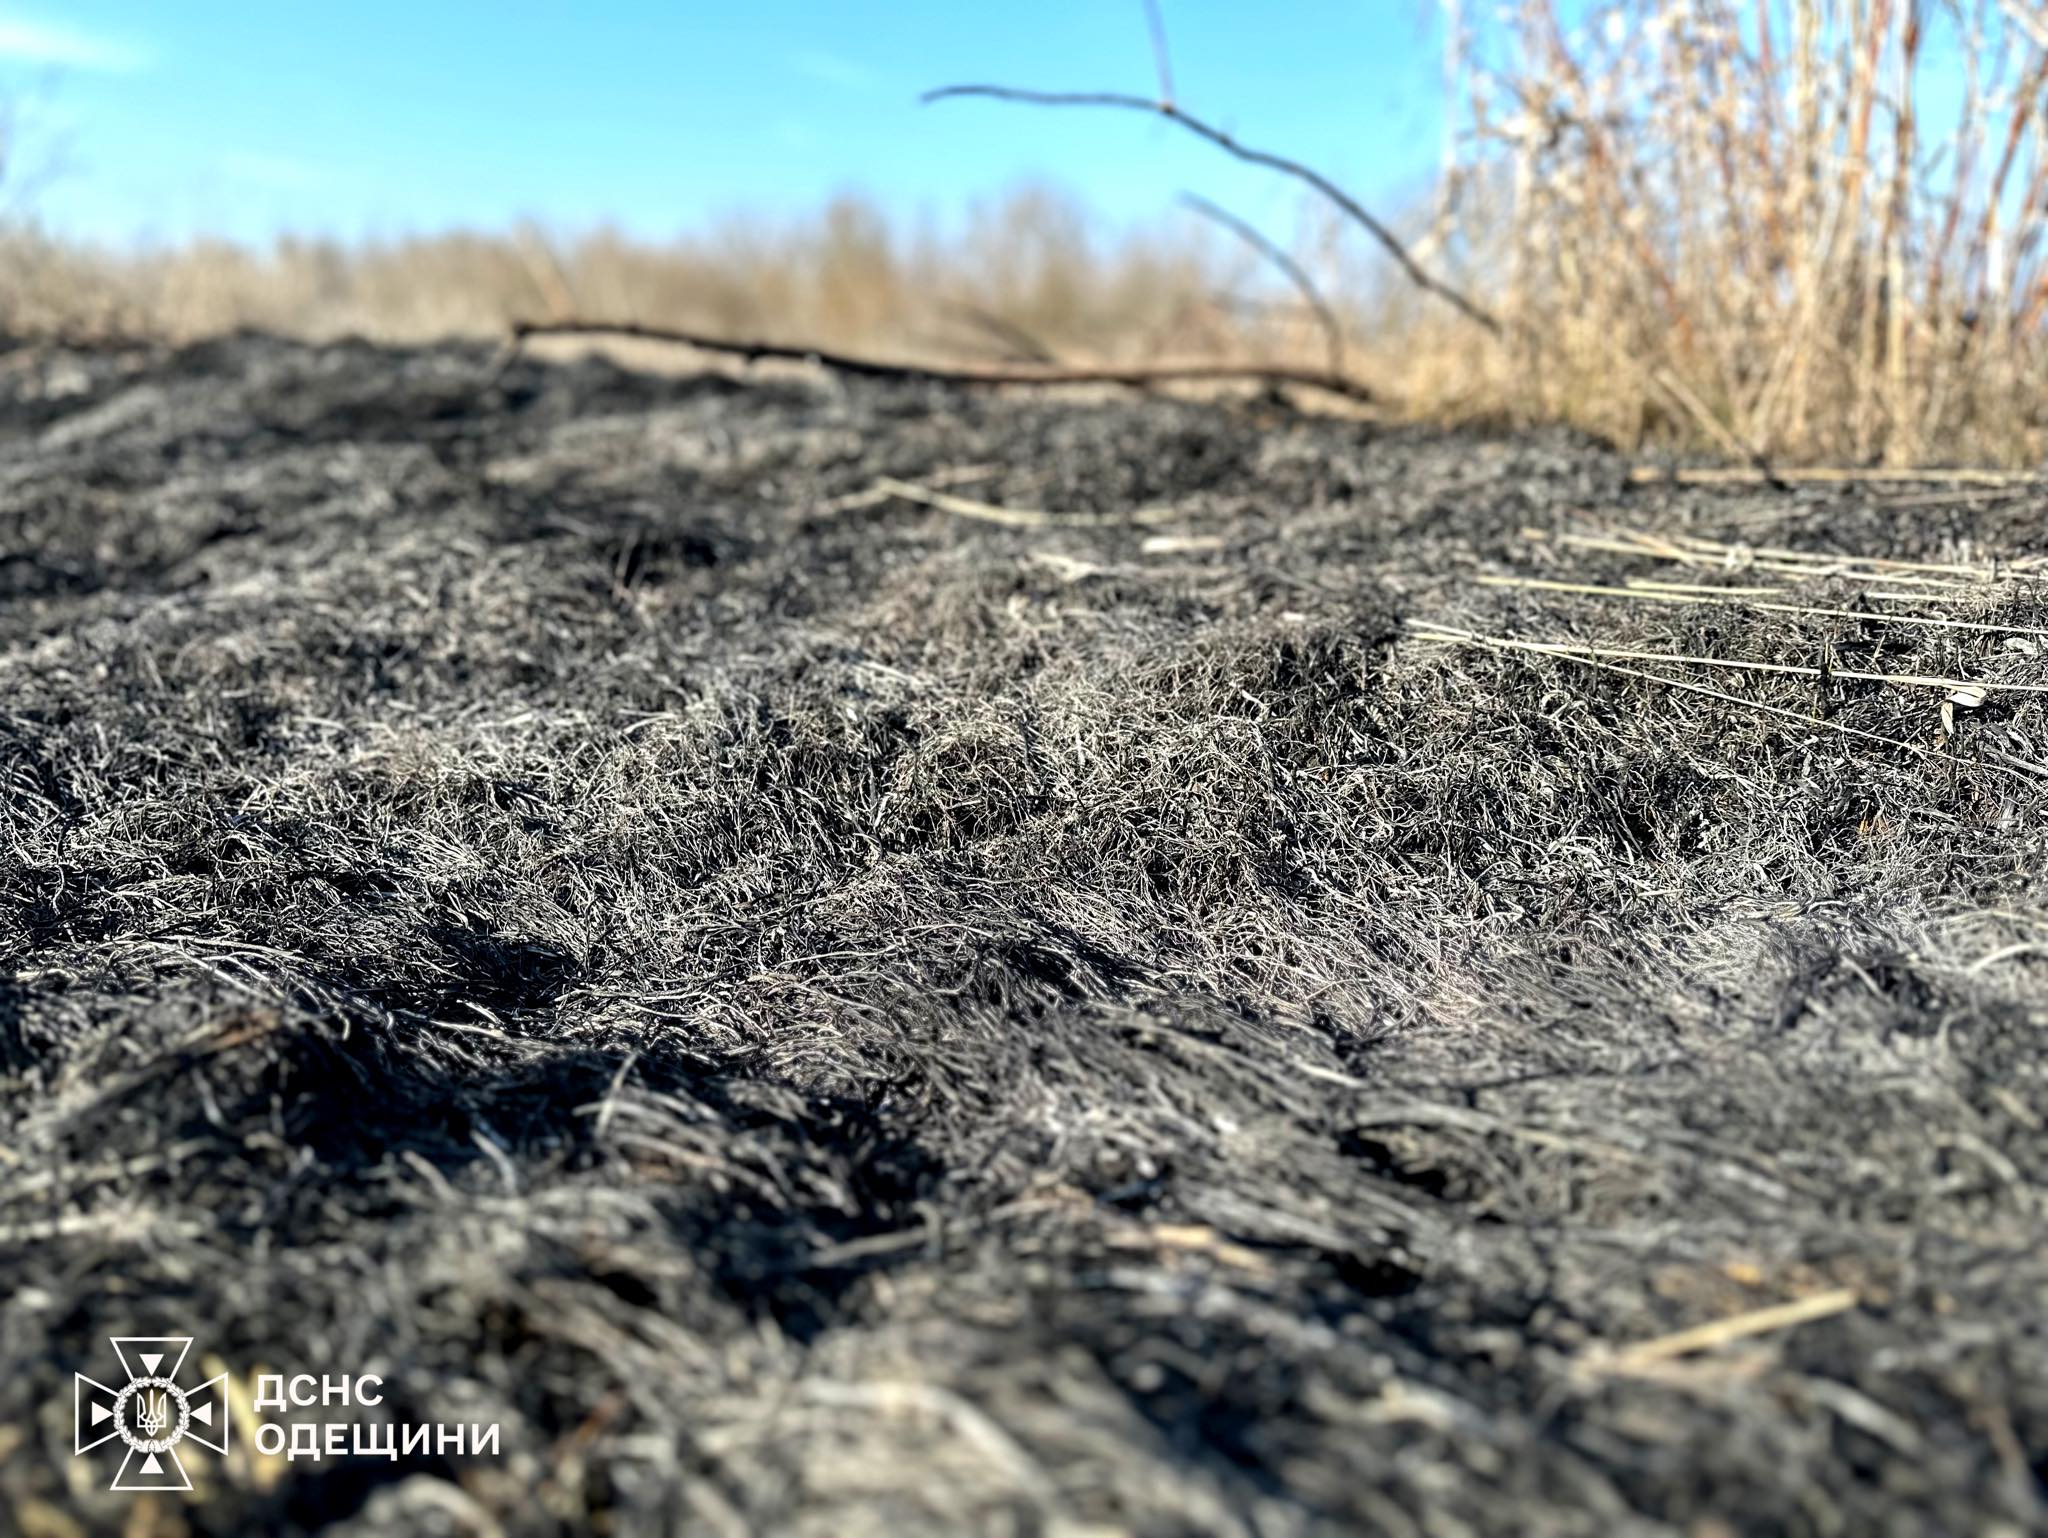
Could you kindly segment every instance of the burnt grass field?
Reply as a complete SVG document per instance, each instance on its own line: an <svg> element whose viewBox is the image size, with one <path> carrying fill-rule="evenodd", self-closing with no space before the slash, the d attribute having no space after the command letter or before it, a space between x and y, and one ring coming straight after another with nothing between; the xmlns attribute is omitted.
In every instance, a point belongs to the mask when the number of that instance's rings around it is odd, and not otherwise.
<svg viewBox="0 0 2048 1538"><path fill-rule="evenodd" d="M1846 671L2047 683L2048 586L2019 578L1936 592L1969 630L1858 618L1886 601L1834 574L1771 578L1818 615L1485 585L1483 575L1758 583L1558 542L1585 525L1936 564L2011 563L2048 552L2038 491L1644 484L1606 449L1561 435L1458 435L1296 415L1278 402L1008 396L825 378L645 377L608 365L240 338L178 351L13 349L0 362L0 1521L6 1533L691 1534L2014 1534L2048 1522L2048 778L2048 696L1999 692L1942 722L1943 689L1842 676ZM308 1461L187 1451L194 1497L108 1495L105 1453L71 1458L72 1373L108 1373L108 1335L191 1333L245 1408L258 1372L381 1373L376 1421L499 1424L497 1456ZM1588 661L1424 640L1415 621L1495 636L1818 666L1828 677ZM971 501L948 509L875 490L880 476Z"/></svg>

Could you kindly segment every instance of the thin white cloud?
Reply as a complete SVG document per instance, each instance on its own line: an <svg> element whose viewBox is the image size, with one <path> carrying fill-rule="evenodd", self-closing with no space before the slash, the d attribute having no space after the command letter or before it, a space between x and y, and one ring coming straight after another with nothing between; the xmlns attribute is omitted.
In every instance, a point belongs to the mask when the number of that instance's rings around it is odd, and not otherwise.
<svg viewBox="0 0 2048 1538"><path fill-rule="evenodd" d="M128 39L96 35L61 25L41 22L14 15L0 15L0 60L41 66L107 73L133 73L149 66L147 51Z"/></svg>
<svg viewBox="0 0 2048 1538"><path fill-rule="evenodd" d="M806 51L790 57L788 64L795 72L824 83L860 91L874 90L880 83L880 78L875 71L857 61L826 51Z"/></svg>

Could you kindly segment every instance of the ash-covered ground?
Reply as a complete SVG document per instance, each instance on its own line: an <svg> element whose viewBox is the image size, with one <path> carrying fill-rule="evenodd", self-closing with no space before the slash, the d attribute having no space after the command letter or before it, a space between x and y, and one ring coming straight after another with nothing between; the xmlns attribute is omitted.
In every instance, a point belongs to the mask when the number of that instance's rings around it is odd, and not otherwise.
<svg viewBox="0 0 2048 1538"><path fill-rule="evenodd" d="M1624 461L1569 438L1457 436L1295 416L1275 404L1052 400L824 380L637 377L611 367L237 338L179 352L15 350L0 365L0 1520L6 1532L485 1534L2022 1534L2048 1521L2048 933L2044 695L1994 693L1975 709L1852 671L2047 683L2048 586L2004 580L1929 609L1984 630L1484 586L1505 571L1600 587L1672 569L1522 534L1597 524L1939 564L2010 562L2048 550L2038 493L1692 489L1631 483ZM207 1372L230 1370L237 1436L227 1461L187 1449L193 1496L110 1495L107 1449L73 1458L73 1373L110 1374L109 1335L191 1334ZM299 1416L501 1427L497 1455L283 1460L256 1452L250 1394L262 1372L380 1374L382 1405ZM1828 678L1585 662L1420 640L1415 619L1496 636L1826 666ZM1010 523L870 492L880 477L1047 518ZM1785 609L1888 603L1823 576Z"/></svg>

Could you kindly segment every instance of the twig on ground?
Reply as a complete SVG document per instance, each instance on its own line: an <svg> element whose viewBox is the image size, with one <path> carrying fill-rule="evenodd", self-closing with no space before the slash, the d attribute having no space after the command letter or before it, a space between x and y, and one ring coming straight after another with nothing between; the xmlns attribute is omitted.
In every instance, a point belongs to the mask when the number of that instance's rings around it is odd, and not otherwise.
<svg viewBox="0 0 2048 1538"><path fill-rule="evenodd" d="M1832 731L1845 736L1904 751L1910 755L1944 761L1962 767L1995 767L2031 782L2040 779L2040 775L2001 763L1981 765L1958 755L1742 697L1703 684L1587 656L1553 652L1545 653L1513 640L1412 619L1406 622L1421 640L1450 641L1503 654L1543 654L1564 661L1708 697L1749 710L1789 720L1805 728Z"/></svg>
<svg viewBox="0 0 2048 1538"><path fill-rule="evenodd" d="M1701 1352L1732 1342L1778 1331L1837 1315L1856 1306L1860 1297L1853 1288L1839 1288L1782 1304L1761 1308L1623 1347L1619 1351L1595 1353L1584 1359L1585 1365L1598 1369L1627 1370Z"/></svg>
<svg viewBox="0 0 2048 1538"><path fill-rule="evenodd" d="M1196 1223L1148 1224L1110 1233L1107 1243L1114 1248L1188 1252L1207 1255L1222 1264L1257 1275L1270 1276L1273 1268L1265 1256L1220 1234L1209 1225Z"/></svg>
<svg viewBox="0 0 2048 1538"><path fill-rule="evenodd" d="M1669 604L1738 607L1805 617L1849 619L1895 625L1953 629L2022 636L2048 637L2048 629L1922 615L1902 614L1763 601L1747 595L1748 590L1734 589L1728 597L1656 587L1623 587L1486 574L1476 577L1478 585L1555 592Z"/></svg>
<svg viewBox="0 0 2048 1538"><path fill-rule="evenodd" d="M1987 566L1959 563L1914 562L1875 557L1846 556L1784 547L1731 544L1691 535L1662 535L1627 529L1589 533L1524 529L1520 537L1536 542L1552 541L1577 548L1658 559L1694 567L1761 570L1811 577L1829 577L1949 588L2009 581L2048 581L2048 574L2036 569L2038 562L2024 561Z"/></svg>
<svg viewBox="0 0 2048 1538"><path fill-rule="evenodd" d="M1163 508L1142 509L1126 514L1108 516L1071 513L1055 513L1032 509L1007 508L938 492L922 486L888 477L878 477L874 489L879 492L964 517L1010 527L1039 528L1064 524L1135 523L1156 523L1172 517L1172 510Z"/></svg>
<svg viewBox="0 0 2048 1538"><path fill-rule="evenodd" d="M1305 269L1285 250L1245 220L1198 194L1183 192L1180 198L1184 206L1224 227L1278 268L1291 282L1315 315L1324 334L1328 367L1332 374L1342 375L1346 372L1342 328L1334 311L1321 294Z"/></svg>
<svg viewBox="0 0 2048 1538"><path fill-rule="evenodd" d="M1222 535L1206 534L1190 535L1149 535L1141 544L1141 553L1149 555L1208 553L1223 550L1228 542Z"/></svg>
<svg viewBox="0 0 2048 1538"><path fill-rule="evenodd" d="M1498 643L1515 649L1569 657L1598 658L1705 667L1796 676L1963 690L2048 693L2048 684L1995 682L1930 675L1881 673L1831 667L1823 668L1795 664L1604 647L1571 642L1515 640Z"/></svg>
<svg viewBox="0 0 2048 1538"><path fill-rule="evenodd" d="M924 381L972 386L1105 384L1139 388L1165 383L1238 381L1311 387L1367 404L1382 404L1380 395L1361 381L1320 370L1273 365L1214 363L1171 365L1040 367L953 367L878 360L811 347L760 341L738 341L680 329L625 322L575 321L515 324L508 346L513 355L530 338L553 336L611 336L687 346L751 361L782 360L808 363L855 376L900 381Z"/></svg>
<svg viewBox="0 0 2048 1538"><path fill-rule="evenodd" d="M1927 573L1964 577L1977 582L1990 582L2007 578L2025 581L2034 575L2025 561L1990 567L1968 563L1906 561L1883 557L1849 556L1786 547L1735 545L1699 536L1679 534L1661 542L1726 560L1739 560L1754 557L1798 563L1828 574L1860 566L1884 574ZM1624 529L1621 536L1649 543L1658 537Z"/></svg>
<svg viewBox="0 0 2048 1538"><path fill-rule="evenodd" d="M1962 485L1947 489L1897 495L1887 495L1875 500L1874 505L1888 511L1901 511L1925 508L1961 506L1975 510L1984 510L2008 504L2031 489L2026 484L2006 487L1974 487Z"/></svg>
<svg viewBox="0 0 2048 1538"><path fill-rule="evenodd" d="M897 494L884 484L873 484L861 491L844 494L820 503L816 510L819 514L829 514L875 506L890 499ZM931 487L949 487L987 478L995 473L998 467L990 465L968 465L936 470L925 478Z"/></svg>
<svg viewBox="0 0 2048 1538"><path fill-rule="evenodd" d="M1728 597L1756 597L1765 598L1785 595L1792 590L1779 586L1738 586L1721 584L1680 582L1641 577L1630 577L1625 579L1626 588L1633 591L1679 595L1704 594Z"/></svg>
<svg viewBox="0 0 2048 1538"><path fill-rule="evenodd" d="M1473 299L1423 268L1391 229L1328 178L1300 162L1240 143L1232 135L1183 111L1175 104L1117 92L1051 92L985 84L962 84L930 90L921 99L927 104L951 99L981 98L1043 106L1105 107L1165 116L1239 160L1281 172L1308 185L1360 226L1394 259L1411 283L1441 299L1495 337L1503 333L1501 320Z"/></svg>
<svg viewBox="0 0 2048 1538"><path fill-rule="evenodd" d="M1691 485L1760 485L1775 481L1790 484L1949 484L2003 487L2041 485L2045 478L2035 473L1963 468L1886 468L1830 467L1778 468L1768 472L1752 466L1669 468L1641 464L1631 470L1629 478L1635 484L1669 482Z"/></svg>

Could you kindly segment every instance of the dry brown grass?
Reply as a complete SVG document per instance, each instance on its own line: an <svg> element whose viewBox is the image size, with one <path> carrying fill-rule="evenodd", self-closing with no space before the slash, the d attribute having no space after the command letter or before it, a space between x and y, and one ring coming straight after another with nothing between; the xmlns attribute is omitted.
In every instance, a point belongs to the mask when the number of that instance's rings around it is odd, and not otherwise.
<svg viewBox="0 0 2048 1538"><path fill-rule="evenodd" d="M1071 200L1044 188L1022 188L977 210L947 236L893 228L872 206L849 196L810 219L781 225L731 221L702 235L659 244L604 231L560 241L533 227L500 234L459 233L365 246L287 239L262 252L216 242L130 253L87 250L24 233L0 242L0 323L13 332L140 333L188 339L248 326L318 340L352 333L397 341L504 334L509 324L578 315L833 347L878 349L914 358L1028 357L1040 350L1074 358L1212 357L1258 341L1288 353L1307 320L1239 298L1258 262L1184 219L1160 229L1106 237Z"/></svg>

